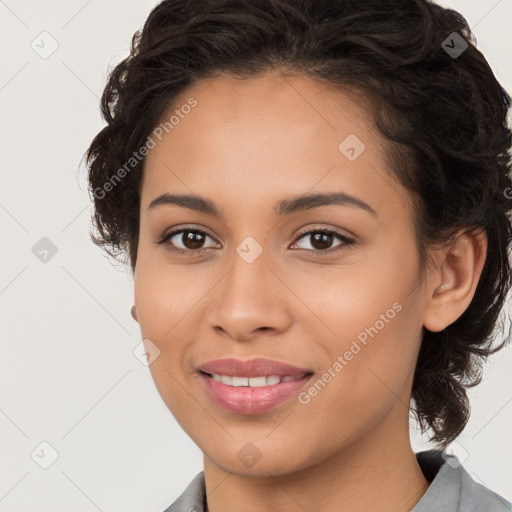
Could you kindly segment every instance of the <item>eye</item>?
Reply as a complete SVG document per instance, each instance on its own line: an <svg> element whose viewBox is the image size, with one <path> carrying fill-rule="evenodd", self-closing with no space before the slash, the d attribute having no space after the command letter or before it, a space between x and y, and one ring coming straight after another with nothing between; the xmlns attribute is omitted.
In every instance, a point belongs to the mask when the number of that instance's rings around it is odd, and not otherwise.
<svg viewBox="0 0 512 512"><path fill-rule="evenodd" d="M155 243L161 244L165 244L169 250L178 254L187 255L194 255L204 249L219 246L206 232L196 229L185 228L172 231L166 234ZM214 242L208 247L204 247L205 240L208 238Z"/></svg>
<svg viewBox="0 0 512 512"><path fill-rule="evenodd" d="M322 229L317 229L315 230L311 230L301 234L298 240L305 239L306 241L309 236L310 244L313 250L309 250L306 246L307 251L317 254L325 254L331 252L335 252L339 250L343 250L349 246L354 244L356 241L334 230ZM341 241L335 247L334 251L332 248L332 244L335 238ZM293 246L297 245L296 241Z"/></svg>

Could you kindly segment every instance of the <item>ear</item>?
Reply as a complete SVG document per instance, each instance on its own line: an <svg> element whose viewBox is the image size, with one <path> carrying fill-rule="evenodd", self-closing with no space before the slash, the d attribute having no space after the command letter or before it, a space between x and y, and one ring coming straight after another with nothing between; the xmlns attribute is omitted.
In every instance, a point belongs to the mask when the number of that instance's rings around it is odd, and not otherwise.
<svg viewBox="0 0 512 512"><path fill-rule="evenodd" d="M437 332L444 330L447 326L456 321L464 312L472 301L487 256L487 237L483 228L473 228L473 232L465 230L459 233L450 246L439 252L438 267L429 276L427 303L424 313L423 322L424 327L430 331Z"/></svg>
<svg viewBox="0 0 512 512"><path fill-rule="evenodd" d="M136 307L137 306L133 305L130 310L132 318L137 322L138 322L138 320L136 312Z"/></svg>

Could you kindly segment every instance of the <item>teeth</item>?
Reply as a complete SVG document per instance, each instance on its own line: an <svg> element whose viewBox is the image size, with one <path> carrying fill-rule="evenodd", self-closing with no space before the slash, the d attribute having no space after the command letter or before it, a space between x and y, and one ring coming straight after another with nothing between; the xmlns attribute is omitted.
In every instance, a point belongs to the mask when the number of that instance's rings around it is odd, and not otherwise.
<svg viewBox="0 0 512 512"><path fill-rule="evenodd" d="M249 380L248 378L233 376L231 385L234 386L248 386L249 384ZM230 382L226 383L229 384L229 383Z"/></svg>
<svg viewBox="0 0 512 512"><path fill-rule="evenodd" d="M233 380L233 385L238 385L234 383L236 378L237 379L243 380L246 382L242 385L253 387L260 387L264 386L269 385L267 382L267 377L263 376L259 376L261 377L245 378L240 378L234 377Z"/></svg>
<svg viewBox="0 0 512 512"><path fill-rule="evenodd" d="M274 385L279 383L281 379L279 376L267 376L267 385Z"/></svg>
<svg viewBox="0 0 512 512"><path fill-rule="evenodd" d="M254 377L250 378L244 377L232 376L216 374L212 374L211 377L216 381L228 385L236 387L246 386L247 387L260 387L272 385L275 385L281 382L288 382L300 379L303 376L285 376L281 377L276 375Z"/></svg>

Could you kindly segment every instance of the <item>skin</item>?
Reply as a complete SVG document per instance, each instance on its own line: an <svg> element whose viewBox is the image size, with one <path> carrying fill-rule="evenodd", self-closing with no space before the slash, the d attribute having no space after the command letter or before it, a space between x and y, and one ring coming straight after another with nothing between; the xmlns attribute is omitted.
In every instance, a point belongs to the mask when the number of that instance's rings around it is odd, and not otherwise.
<svg viewBox="0 0 512 512"><path fill-rule="evenodd" d="M135 274L135 314L143 335L161 351L149 368L159 393L172 414L203 453L209 512L278 510L284 512L303 510L411 511L430 485L417 463L409 441L409 404L413 375L424 328L437 332L456 320L471 302L486 256L485 234L462 234L452 246L432 251L433 264L421 278L409 193L394 180L380 150L386 143L373 128L370 107L364 98L302 76L287 77L271 72L243 81L223 75L194 83L173 105L174 110L192 97L199 103L148 153L141 192L140 236ZM403 307L307 405L294 398L266 412L248 417L225 411L210 400L199 378L197 367L212 359L267 357L313 370L315 382L351 345L354 339L397 302ZM272 209L278 201L305 193L343 191L368 203L377 215L353 206L328 205L278 218ZM175 254L156 240L177 227L204 230L208 236L193 256ZM223 214L223 219L172 204L147 209L153 199L164 193L197 194L214 202ZM356 241L347 247L334 235L323 256L311 252L323 247L304 231L334 229ZM352 162L337 147L351 133L365 143L365 150ZM250 235L264 250L251 264L238 255L235 249ZM237 455L247 443L254 445L261 458L249 468ZM172 239L179 249L194 251L186 247L180 234Z"/></svg>

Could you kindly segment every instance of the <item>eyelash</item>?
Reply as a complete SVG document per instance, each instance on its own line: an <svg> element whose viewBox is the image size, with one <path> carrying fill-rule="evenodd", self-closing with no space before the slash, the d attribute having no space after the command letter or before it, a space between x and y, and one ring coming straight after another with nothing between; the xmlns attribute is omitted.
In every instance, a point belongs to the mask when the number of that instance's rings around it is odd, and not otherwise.
<svg viewBox="0 0 512 512"><path fill-rule="evenodd" d="M313 250L303 249L310 253L320 255L324 255L346 249L350 246L355 244L356 241L334 230L326 229L314 229L300 234L296 240L297 241L308 235L316 233L320 233L328 235L333 235L339 238L342 244L333 250L332 248L324 250ZM193 250L191 249L187 250L177 249L166 243L168 241L174 236L181 233L190 232L203 235L212 238L205 232L201 230L190 228L183 228L181 229L172 231L162 236L156 243L161 245L166 244L168 250L181 256L194 256L203 251L211 248Z"/></svg>

